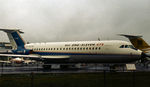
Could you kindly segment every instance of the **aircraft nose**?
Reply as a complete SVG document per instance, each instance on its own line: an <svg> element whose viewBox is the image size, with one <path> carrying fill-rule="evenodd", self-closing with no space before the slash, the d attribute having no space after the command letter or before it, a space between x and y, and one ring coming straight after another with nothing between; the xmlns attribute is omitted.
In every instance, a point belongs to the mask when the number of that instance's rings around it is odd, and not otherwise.
<svg viewBox="0 0 150 87"><path fill-rule="evenodd" d="M143 52L140 50L138 50L138 51L141 56Z"/></svg>
<svg viewBox="0 0 150 87"><path fill-rule="evenodd" d="M140 50L137 50L136 55L142 56L143 54L144 53Z"/></svg>

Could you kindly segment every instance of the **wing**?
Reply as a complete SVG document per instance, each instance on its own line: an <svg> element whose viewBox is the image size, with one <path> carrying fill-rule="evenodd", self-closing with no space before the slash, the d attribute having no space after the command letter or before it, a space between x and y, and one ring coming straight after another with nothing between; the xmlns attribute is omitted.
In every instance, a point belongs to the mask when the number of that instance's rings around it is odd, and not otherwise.
<svg viewBox="0 0 150 87"><path fill-rule="evenodd" d="M38 59L67 59L71 57L69 56L64 56L66 55L58 56L47 56L33 55L22 55L8 54L0 54L0 58L1 56L6 57L21 57L25 58Z"/></svg>

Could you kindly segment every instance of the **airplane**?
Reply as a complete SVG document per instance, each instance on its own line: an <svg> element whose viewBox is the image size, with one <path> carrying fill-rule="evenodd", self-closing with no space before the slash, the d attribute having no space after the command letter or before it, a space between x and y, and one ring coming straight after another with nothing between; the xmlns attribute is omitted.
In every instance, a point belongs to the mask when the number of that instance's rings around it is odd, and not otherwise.
<svg viewBox="0 0 150 87"><path fill-rule="evenodd" d="M19 58L11 58L10 63L13 64L20 64L24 65L31 64L35 64L37 62L33 60L23 59L25 58L21 58L17 57Z"/></svg>
<svg viewBox="0 0 150 87"><path fill-rule="evenodd" d="M132 44L126 41L116 40L97 41L83 41L65 42L57 42L39 43L32 43L26 44L20 34L23 33L25 33L18 29L0 29L0 31L3 31L7 33L9 39L11 44L12 44L13 48L11 52L12 53L0 54L0 56L19 57L26 57L32 59L37 59L43 62L44 62L43 68L49 68L52 66L47 64L66 64L85 63L127 63L134 62L141 59L146 57L142 51L135 48L134 47Z"/></svg>
<svg viewBox="0 0 150 87"><path fill-rule="evenodd" d="M24 63L25 60L22 58L13 58L9 61L12 63L20 64Z"/></svg>

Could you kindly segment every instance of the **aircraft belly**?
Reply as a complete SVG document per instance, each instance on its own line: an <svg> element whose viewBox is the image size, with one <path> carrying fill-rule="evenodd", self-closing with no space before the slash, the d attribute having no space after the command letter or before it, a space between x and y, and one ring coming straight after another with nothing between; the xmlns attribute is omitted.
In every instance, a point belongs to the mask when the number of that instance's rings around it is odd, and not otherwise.
<svg viewBox="0 0 150 87"><path fill-rule="evenodd" d="M108 55L99 55L101 56L93 55L88 56L90 55L85 56L87 55L74 56L76 55L72 56L71 56L69 60L69 62L76 62L83 63L81 62L86 63L123 63L132 62L138 59L139 58L141 57L137 55L133 55L135 56L131 55L133 56L127 55L122 56L120 55L110 55L112 56Z"/></svg>
<svg viewBox="0 0 150 87"><path fill-rule="evenodd" d="M119 55L73 55L71 56L69 57L71 58L63 59L49 59L45 60L45 62L54 63L127 63L132 62L139 59L141 57L138 55L131 55L133 56L129 55L123 55L125 56Z"/></svg>

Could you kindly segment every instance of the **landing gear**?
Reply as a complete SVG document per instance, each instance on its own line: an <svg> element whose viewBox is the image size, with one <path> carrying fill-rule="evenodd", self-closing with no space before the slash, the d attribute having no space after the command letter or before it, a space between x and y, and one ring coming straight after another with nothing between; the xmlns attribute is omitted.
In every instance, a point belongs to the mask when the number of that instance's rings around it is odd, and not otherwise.
<svg viewBox="0 0 150 87"><path fill-rule="evenodd" d="M46 71L47 70L51 69L52 66L50 65L43 65L43 67Z"/></svg>
<svg viewBox="0 0 150 87"><path fill-rule="evenodd" d="M69 67L69 65L60 65L60 69L68 69Z"/></svg>
<svg viewBox="0 0 150 87"><path fill-rule="evenodd" d="M63 65L55 64L49 65L45 64L44 66L43 64L43 68L46 70L57 69L67 69L71 66L67 65Z"/></svg>
<svg viewBox="0 0 150 87"><path fill-rule="evenodd" d="M70 69L76 69L74 68L78 67L73 64L67 64L69 65L63 64L44 64L43 67L43 69L48 70L55 69L53 70L61 69L65 70Z"/></svg>

